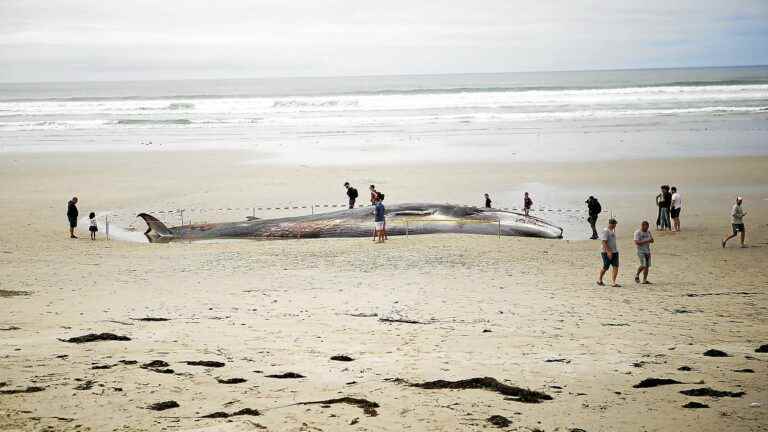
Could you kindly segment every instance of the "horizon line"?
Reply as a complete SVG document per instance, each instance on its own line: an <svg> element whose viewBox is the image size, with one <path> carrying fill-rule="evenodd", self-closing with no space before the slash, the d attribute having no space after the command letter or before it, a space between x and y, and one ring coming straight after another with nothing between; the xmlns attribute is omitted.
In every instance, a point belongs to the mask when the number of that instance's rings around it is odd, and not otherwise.
<svg viewBox="0 0 768 432"><path fill-rule="evenodd" d="M656 70L697 69L755 68L760 67L768 67L768 64L743 64L741 65L680 66L672 67L617 68L577 69L566 69L519 71L475 72L422 73L388 74L331 75L302 75L262 76L215 78L146 79L65 80L43 81L8 81L0 80L0 85L9 84L49 84L72 83L104 83L137 82L160 82L183 81L233 81L240 80L313 79L358 78L401 77L417 77L463 75L492 75L515 74L556 73L603 72L652 71Z"/></svg>

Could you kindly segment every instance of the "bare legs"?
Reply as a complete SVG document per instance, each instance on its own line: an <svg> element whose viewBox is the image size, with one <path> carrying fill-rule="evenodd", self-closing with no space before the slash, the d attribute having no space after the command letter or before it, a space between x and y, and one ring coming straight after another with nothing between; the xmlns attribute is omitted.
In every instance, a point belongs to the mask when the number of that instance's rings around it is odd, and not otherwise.
<svg viewBox="0 0 768 432"><path fill-rule="evenodd" d="M727 242L737 236L737 234L740 234L740 245L741 247L745 247L745 229L738 232L735 232L724 239L722 241L722 247L725 248Z"/></svg>

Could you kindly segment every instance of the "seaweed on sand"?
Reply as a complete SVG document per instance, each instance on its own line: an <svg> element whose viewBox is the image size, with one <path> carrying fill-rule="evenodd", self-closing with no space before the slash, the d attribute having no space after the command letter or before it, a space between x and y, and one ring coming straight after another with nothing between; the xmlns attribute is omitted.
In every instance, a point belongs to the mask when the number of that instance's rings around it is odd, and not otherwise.
<svg viewBox="0 0 768 432"><path fill-rule="evenodd" d="M505 384L492 377L479 377L455 381L438 380L419 383L411 383L410 386L425 389L481 389L493 391L509 397L509 400L513 400L525 403L540 403L541 401L554 399L549 395L541 392Z"/></svg>
<svg viewBox="0 0 768 432"><path fill-rule="evenodd" d="M59 339L60 341L77 344L100 341L128 341L132 340L129 337L125 336L116 335L112 333L103 333L95 334L90 334L84 335L82 336L74 337L67 339Z"/></svg>
<svg viewBox="0 0 768 432"><path fill-rule="evenodd" d="M741 397L747 393L743 392L735 392L715 390L707 387L703 388L692 389L680 391L680 393L689 396L694 396L703 397L707 396L714 397Z"/></svg>
<svg viewBox="0 0 768 432"><path fill-rule="evenodd" d="M634 385L633 388L649 388L666 385L679 384L684 384L674 379L654 378L648 378L643 380L639 383Z"/></svg>
<svg viewBox="0 0 768 432"><path fill-rule="evenodd" d="M365 399L348 397L341 397L332 399L317 401L300 402L299 405L319 404L323 405L327 405L343 403L355 406L361 408L366 415L373 417L379 415L375 408L379 408L379 404Z"/></svg>

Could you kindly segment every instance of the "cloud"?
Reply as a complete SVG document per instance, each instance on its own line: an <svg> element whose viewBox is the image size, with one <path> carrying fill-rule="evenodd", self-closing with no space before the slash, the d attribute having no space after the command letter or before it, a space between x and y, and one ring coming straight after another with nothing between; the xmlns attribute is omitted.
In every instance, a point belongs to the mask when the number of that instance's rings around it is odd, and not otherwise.
<svg viewBox="0 0 768 432"><path fill-rule="evenodd" d="M604 2L580 0L522 1L380 1L360 0L353 2L337 0L291 1L224 1L181 0L114 2L75 0L56 2L33 0L0 0L0 80L136 79L284 75L331 75L483 72L524 70L656 67L768 63L768 3L763 0Z"/></svg>

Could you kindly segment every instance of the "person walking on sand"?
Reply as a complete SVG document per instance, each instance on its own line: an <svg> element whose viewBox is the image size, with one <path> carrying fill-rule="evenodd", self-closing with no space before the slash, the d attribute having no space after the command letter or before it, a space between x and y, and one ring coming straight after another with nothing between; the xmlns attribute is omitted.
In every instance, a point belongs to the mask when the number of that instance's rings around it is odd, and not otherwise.
<svg viewBox="0 0 768 432"><path fill-rule="evenodd" d="M728 241L736 236L740 232L740 246L745 249L745 226L743 220L744 216L748 213L744 211L741 206L743 201L743 197L736 197L736 204L732 208L731 212L732 234L724 239L723 239L721 244L724 249Z"/></svg>
<svg viewBox="0 0 768 432"><path fill-rule="evenodd" d="M533 205L533 201L530 197L528 192L524 192L524 212L525 216L529 216L530 209L531 209Z"/></svg>
<svg viewBox="0 0 768 432"><path fill-rule="evenodd" d="M98 230L96 219L96 216L94 212L89 213L89 219L90 227L89 225L90 239L95 241L96 237L96 233Z"/></svg>
<svg viewBox="0 0 768 432"><path fill-rule="evenodd" d="M669 185L662 185L661 189L660 214L660 220L661 230L671 230L670 211L672 203L672 195L669 190Z"/></svg>
<svg viewBox="0 0 768 432"><path fill-rule="evenodd" d="M589 223L592 230L592 235L589 239L598 239L598 234L596 228L596 224L598 217L602 210L601 206L598 200L594 196L590 196L585 202L587 204L589 217L587 219Z"/></svg>
<svg viewBox="0 0 768 432"><path fill-rule="evenodd" d="M484 194L485 200L485 208L491 208L492 206L492 202L488 193L486 193Z"/></svg>
<svg viewBox="0 0 768 432"><path fill-rule="evenodd" d="M69 226L70 238L75 239L78 237L74 235L74 230L77 226L77 221L79 214L79 212L76 206L78 199L77 197L73 197L68 203L67 216L69 222Z"/></svg>
<svg viewBox="0 0 768 432"><path fill-rule="evenodd" d="M639 274L643 274L642 284L650 284L647 278L651 264L651 257L650 244L655 242L649 229L649 224L647 221L643 221L639 230L635 231L634 236L634 242L637 247L637 253L639 258L640 264L635 277L635 283L641 283Z"/></svg>
<svg viewBox="0 0 768 432"><path fill-rule="evenodd" d="M681 195L677 190L677 189L674 185L670 190L671 194L671 216L673 223L673 229L676 233L680 231L680 219L679 219L682 206L682 199Z"/></svg>
<svg viewBox="0 0 768 432"><path fill-rule="evenodd" d="M609 267L613 267L611 277L612 279L612 287L620 287L620 285L616 283L618 273L619 263L619 253L617 243L615 230L617 223L616 219L612 218L608 220L608 226L600 233L601 247L602 266L600 270L597 285L604 287L603 278Z"/></svg>
<svg viewBox="0 0 768 432"><path fill-rule="evenodd" d="M376 202L374 208L374 242L380 243L384 243L385 239L385 208L380 197L377 196Z"/></svg>
<svg viewBox="0 0 768 432"><path fill-rule="evenodd" d="M347 208L352 209L353 209L355 205L355 202L359 194L356 188L352 187L351 186L349 182L344 182L344 186L346 189L346 193L348 197L349 207Z"/></svg>

